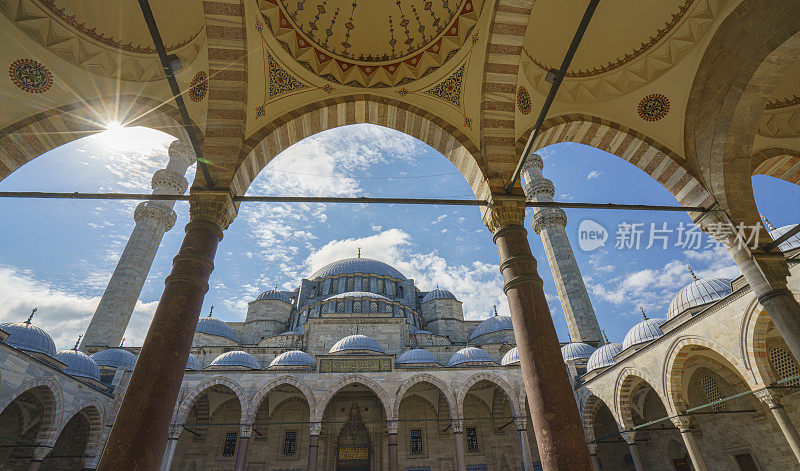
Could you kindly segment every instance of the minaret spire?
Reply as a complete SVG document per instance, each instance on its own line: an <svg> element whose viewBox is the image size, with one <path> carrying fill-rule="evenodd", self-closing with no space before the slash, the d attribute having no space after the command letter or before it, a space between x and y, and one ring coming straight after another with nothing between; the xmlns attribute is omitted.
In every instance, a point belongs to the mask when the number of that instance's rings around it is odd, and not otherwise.
<svg viewBox="0 0 800 471"><path fill-rule="evenodd" d="M771 222L764 214L760 214L761 217L764 221L769 230L774 230L776 229L774 225Z"/></svg>

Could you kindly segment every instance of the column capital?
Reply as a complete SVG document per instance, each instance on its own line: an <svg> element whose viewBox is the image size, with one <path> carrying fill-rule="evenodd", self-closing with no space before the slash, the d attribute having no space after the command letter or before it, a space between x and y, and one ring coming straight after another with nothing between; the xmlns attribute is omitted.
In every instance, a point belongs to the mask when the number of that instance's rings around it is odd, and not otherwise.
<svg viewBox="0 0 800 471"><path fill-rule="evenodd" d="M37 461L41 461L52 451L54 443L49 445L45 445L36 447L33 451L33 460Z"/></svg>
<svg viewBox="0 0 800 471"><path fill-rule="evenodd" d="M783 407L782 403L782 399L783 393L775 390L766 389L759 391L753 393L760 401L766 405L771 409L774 409Z"/></svg>
<svg viewBox="0 0 800 471"><path fill-rule="evenodd" d="M679 416L669 418L673 423L679 430L682 433L691 431L693 423L691 416L687 415L677 415Z"/></svg>
<svg viewBox="0 0 800 471"><path fill-rule="evenodd" d="M252 424L240 424L239 438L244 439L249 439L251 436L253 428Z"/></svg>
<svg viewBox="0 0 800 471"><path fill-rule="evenodd" d="M174 225L176 221L176 213L171 209L150 201L146 201L137 205L134 214L134 219L137 223L144 220L150 220L155 222L163 227L165 232L171 229Z"/></svg>
<svg viewBox="0 0 800 471"><path fill-rule="evenodd" d="M181 434L182 428L180 425L172 425L169 430L168 440L177 440Z"/></svg>
<svg viewBox="0 0 800 471"><path fill-rule="evenodd" d="M229 191L215 191L198 190L190 192L190 222L208 222L216 225L222 230L226 230L237 214L238 206L233 200L233 194Z"/></svg>
<svg viewBox="0 0 800 471"><path fill-rule="evenodd" d="M311 422L309 423L310 435L314 435L319 436L321 431L321 422Z"/></svg>
<svg viewBox="0 0 800 471"><path fill-rule="evenodd" d="M463 433L464 426L463 419L459 418L455 418L451 419L452 428L454 433Z"/></svg>
<svg viewBox="0 0 800 471"><path fill-rule="evenodd" d="M398 432L399 425L399 421L395 419L396 420L387 420L387 433L390 434L397 434Z"/></svg>
<svg viewBox="0 0 800 471"><path fill-rule="evenodd" d="M525 431L527 428L527 418L525 417L515 417L513 420L518 431Z"/></svg>
<svg viewBox="0 0 800 471"><path fill-rule="evenodd" d="M620 435L625 441L628 445L635 444L636 437L636 433L632 431L620 431Z"/></svg>
<svg viewBox="0 0 800 471"><path fill-rule="evenodd" d="M496 233L503 228L514 225L523 227L525 215L525 198L521 196L517 197L511 197L499 195L492 195L489 199L488 205L482 209L482 218L486 226L492 233Z"/></svg>

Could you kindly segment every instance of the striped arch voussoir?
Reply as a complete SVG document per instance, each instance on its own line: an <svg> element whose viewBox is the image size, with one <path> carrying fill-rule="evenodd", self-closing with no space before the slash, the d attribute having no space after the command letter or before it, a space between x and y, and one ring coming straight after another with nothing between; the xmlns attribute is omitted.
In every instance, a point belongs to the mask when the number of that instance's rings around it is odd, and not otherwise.
<svg viewBox="0 0 800 471"><path fill-rule="evenodd" d="M395 396L395 400L390 418L390 420L399 420L400 405L407 391L415 385L423 383L427 383L432 385L437 388L447 401L450 415L451 418L459 417L456 399L449 387L440 379L426 373L421 373L410 378L401 384Z"/></svg>
<svg viewBox="0 0 800 471"><path fill-rule="evenodd" d="M383 388L379 384L372 380L361 375L348 375L333 387L329 388L325 395L321 398L315 411L312 411L312 418L311 422L321 422L326 408L331 399L343 388L352 384L359 384L368 388L378 397L382 404L387 420L393 409L393 404Z"/></svg>
<svg viewBox="0 0 800 471"><path fill-rule="evenodd" d="M506 394L511 410L512 416L523 415L518 412L521 410L518 402L518 398L511 387L506 381L494 374L483 372L471 376L459 391L456 404L459 418L463 417L463 409L466 396L471 388L480 381L486 381L494 384L502 389Z"/></svg>
<svg viewBox="0 0 800 471"><path fill-rule="evenodd" d="M747 362L747 366L752 373L756 384L763 385L769 384L777 380L769 363L767 347L767 333L771 324L771 319L764 309L758 304L757 300L753 300L743 321L742 328L742 351Z"/></svg>
<svg viewBox="0 0 800 471"><path fill-rule="evenodd" d="M247 418L243 415L248 411L247 406L249 403L243 390L239 384L232 380L222 377L214 377L194 387L189 394L185 397L177 411L173 422L176 424L183 424L187 419L192 406L197 399L208 389L216 385L222 385L227 387L235 393L239 401L242 412L242 423L248 423Z"/></svg>
<svg viewBox="0 0 800 471"><path fill-rule="evenodd" d="M310 415L316 410L316 399L310 388L305 384L293 377L289 376L282 376L271 381L260 388L250 402L246 416L250 421L255 420L257 412L263 400L268 396L269 392L281 385L289 385L298 389L304 396L307 402Z"/></svg>
<svg viewBox="0 0 800 471"><path fill-rule="evenodd" d="M622 423L625 428L629 428L634 426L630 398L635 386L641 383L645 383L655 391L659 398L667 409L667 403L653 385L656 384L646 372L641 370L629 367L622 370L619 375L616 382L614 396L616 412Z"/></svg>
<svg viewBox="0 0 800 471"><path fill-rule="evenodd" d="M753 156L753 175L765 175L769 176L800 185L800 151L794 149L778 147L769 147L755 152Z"/></svg>

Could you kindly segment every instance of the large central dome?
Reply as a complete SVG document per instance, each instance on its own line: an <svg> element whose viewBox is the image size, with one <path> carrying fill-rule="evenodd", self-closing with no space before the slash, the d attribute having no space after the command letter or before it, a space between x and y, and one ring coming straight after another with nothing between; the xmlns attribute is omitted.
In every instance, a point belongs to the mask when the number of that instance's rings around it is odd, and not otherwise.
<svg viewBox="0 0 800 471"><path fill-rule="evenodd" d="M314 279L335 276L356 274L363 275L377 275L388 276L396 279L407 280L405 276L393 267L385 263L376 260L365 258L350 258L337 261L327 265L315 272L310 278Z"/></svg>

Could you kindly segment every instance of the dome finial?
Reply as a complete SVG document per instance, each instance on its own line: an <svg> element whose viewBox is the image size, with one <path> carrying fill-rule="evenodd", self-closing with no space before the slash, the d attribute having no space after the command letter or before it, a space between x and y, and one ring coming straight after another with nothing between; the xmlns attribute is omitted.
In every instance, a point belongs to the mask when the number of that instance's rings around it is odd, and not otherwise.
<svg viewBox="0 0 800 471"><path fill-rule="evenodd" d="M208 316L210 318L212 317L213 313L214 306L212 305L210 308L210 310Z"/></svg>
<svg viewBox="0 0 800 471"><path fill-rule="evenodd" d="M694 280L694 281L698 281L698 279L693 270L691 266L689 265L687 265L687 267L690 273Z"/></svg>
<svg viewBox="0 0 800 471"><path fill-rule="evenodd" d="M82 333L81 335L80 333L75 344L72 350L78 351L76 350L78 350L79 343L82 337Z"/></svg>
<svg viewBox="0 0 800 471"><path fill-rule="evenodd" d="M610 343L608 339L604 330L601 330L601 332L603 336L604 342L605 344L609 344Z"/></svg>
<svg viewBox="0 0 800 471"><path fill-rule="evenodd" d="M642 313L644 320L648 320L648 318L642 306L640 304L640 309Z"/></svg>
<svg viewBox="0 0 800 471"><path fill-rule="evenodd" d="M498 317L498 313L497 310L496 305L493 305L494 313L495 318L497 315Z"/></svg>
<svg viewBox="0 0 800 471"><path fill-rule="evenodd" d="M31 313L25 322L25 324L31 324L32 319L34 315L38 310L38 307L36 307L32 309Z"/></svg>
<svg viewBox="0 0 800 471"><path fill-rule="evenodd" d="M437 291L439 289L439 285L437 282L436 287Z"/></svg>
<svg viewBox="0 0 800 471"><path fill-rule="evenodd" d="M358 247L357 252L357 258L361 258L361 249L362 248Z"/></svg>
<svg viewBox="0 0 800 471"><path fill-rule="evenodd" d="M771 222L765 215L760 213L761 218L763 219L770 231L771 230L775 230L775 228Z"/></svg>
<svg viewBox="0 0 800 471"><path fill-rule="evenodd" d="M119 345L118 348L122 348L125 340L124 336L121 340Z"/></svg>

